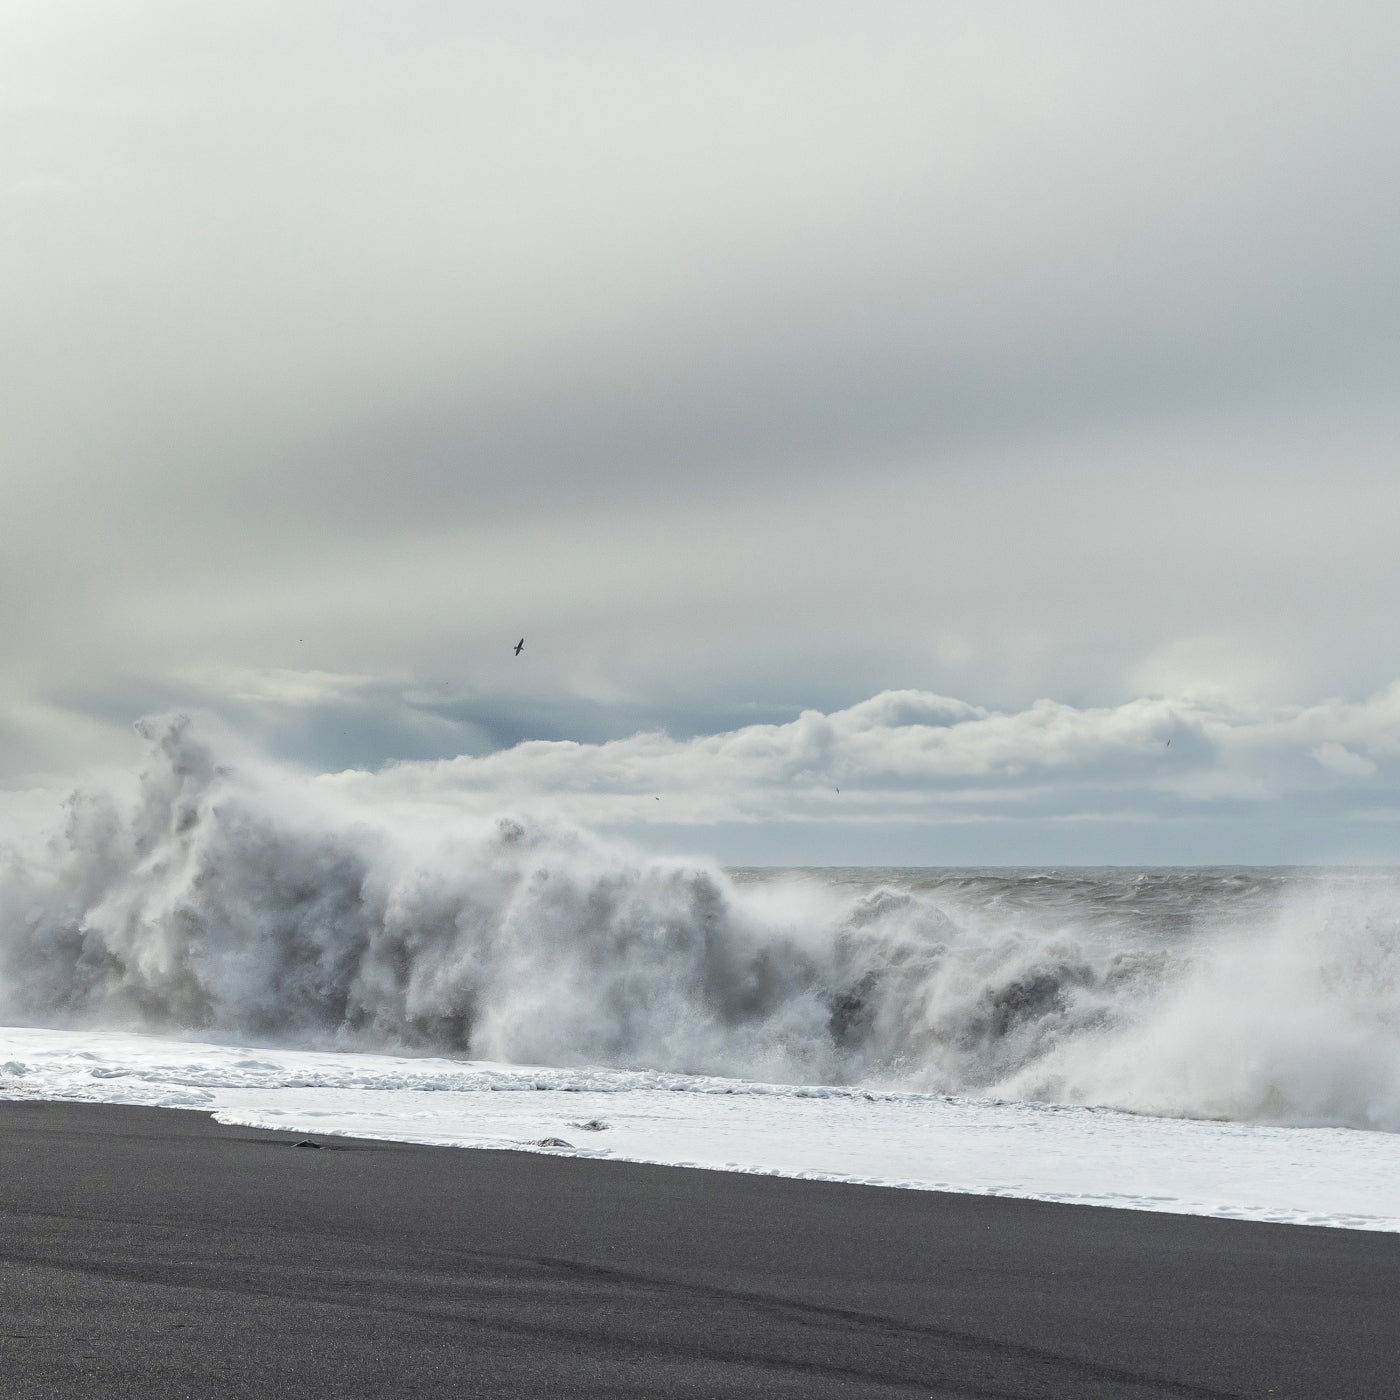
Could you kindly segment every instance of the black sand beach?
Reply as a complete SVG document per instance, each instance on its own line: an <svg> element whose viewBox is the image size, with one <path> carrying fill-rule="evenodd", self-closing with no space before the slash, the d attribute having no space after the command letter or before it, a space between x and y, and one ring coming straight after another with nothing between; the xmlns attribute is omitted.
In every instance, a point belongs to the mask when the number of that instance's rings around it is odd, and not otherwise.
<svg viewBox="0 0 1400 1400"><path fill-rule="evenodd" d="M0 1227L3 1239L0 1393L7 1397L110 1397L585 1396L1374 1397L1396 1394L1400 1237L1359 1232L1257 1224L512 1154L321 1139L323 1150L296 1148L297 1136L220 1127L200 1113L115 1107L0 1103Z"/></svg>

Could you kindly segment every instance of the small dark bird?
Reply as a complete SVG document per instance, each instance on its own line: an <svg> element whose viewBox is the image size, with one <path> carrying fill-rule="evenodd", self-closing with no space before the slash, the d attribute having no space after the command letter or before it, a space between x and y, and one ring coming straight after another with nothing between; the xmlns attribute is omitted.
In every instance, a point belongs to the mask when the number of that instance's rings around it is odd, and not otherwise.
<svg viewBox="0 0 1400 1400"><path fill-rule="evenodd" d="M524 644L524 638L522 637L514 647L514 654L517 656L521 654Z"/></svg>

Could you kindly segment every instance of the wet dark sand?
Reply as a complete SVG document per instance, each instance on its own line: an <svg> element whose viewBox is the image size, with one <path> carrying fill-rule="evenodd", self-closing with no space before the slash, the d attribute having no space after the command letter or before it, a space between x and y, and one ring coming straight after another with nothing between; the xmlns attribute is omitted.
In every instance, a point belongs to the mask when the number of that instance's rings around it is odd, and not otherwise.
<svg viewBox="0 0 1400 1400"><path fill-rule="evenodd" d="M254 1397L445 1396L1139 1397L1224 1395L1376 1398L1399 1393L1400 1236L1204 1219L557 1158L322 1139L325 1150L296 1149L297 1136L219 1127L201 1113L7 1102L0 1109L0 1393L6 1397Z"/></svg>

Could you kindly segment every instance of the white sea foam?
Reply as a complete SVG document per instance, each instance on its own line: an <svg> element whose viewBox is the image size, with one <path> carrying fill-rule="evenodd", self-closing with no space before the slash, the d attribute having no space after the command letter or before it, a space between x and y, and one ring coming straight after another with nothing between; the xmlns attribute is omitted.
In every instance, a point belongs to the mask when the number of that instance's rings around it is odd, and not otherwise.
<svg viewBox="0 0 1400 1400"><path fill-rule="evenodd" d="M449 1146L507 1149L1047 1200L1263 1221L1400 1232L1400 1135L1161 1119L1101 1110L834 1087L777 1085L659 1072L519 1066L354 1053L237 1047L110 1032L0 1028L0 1096L200 1109L226 1123L289 1130L324 1140L339 1134Z"/></svg>
<svg viewBox="0 0 1400 1400"><path fill-rule="evenodd" d="M0 869L0 1016L17 1023L205 1034L239 1042L441 1053L499 1062L592 1067L810 1085L858 1085L1092 1105L1179 1116L1400 1129L1400 896L1392 879L1310 886L1257 899L1249 885L1203 898L1199 881L1165 889L1191 917L1164 922L1118 886L1032 881L992 898L902 881L737 883L710 863L647 859L560 822L511 818L427 832L351 806L314 782L247 757L216 753L184 719L145 724L151 752L134 802L88 791L70 799L64 826L40 852L16 838Z"/></svg>

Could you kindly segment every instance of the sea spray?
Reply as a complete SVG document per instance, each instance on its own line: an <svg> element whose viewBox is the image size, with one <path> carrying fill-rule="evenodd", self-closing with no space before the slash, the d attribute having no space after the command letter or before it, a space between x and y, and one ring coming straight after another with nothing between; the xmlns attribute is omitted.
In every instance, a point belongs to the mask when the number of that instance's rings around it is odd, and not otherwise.
<svg viewBox="0 0 1400 1400"><path fill-rule="evenodd" d="M562 822L510 816L425 831L349 808L320 784L243 755L231 759L179 717L143 723L150 752L133 801L85 790L69 799L64 824L41 855L12 849L0 871L0 1011L12 1022L196 1032L235 1040L435 1052L524 1063L652 1069L804 1084L866 1083L953 1093L1105 1104L1147 1112L1400 1128L1400 1029L1397 1025L1400 896L1392 879L1308 887L1183 872L1140 885L1123 876L821 878L739 883L710 863L651 859Z"/></svg>

